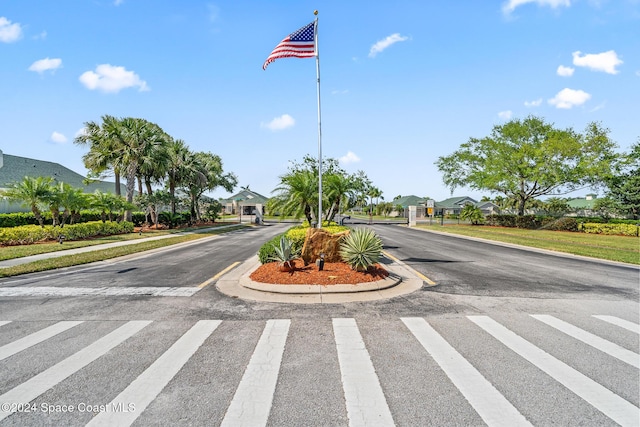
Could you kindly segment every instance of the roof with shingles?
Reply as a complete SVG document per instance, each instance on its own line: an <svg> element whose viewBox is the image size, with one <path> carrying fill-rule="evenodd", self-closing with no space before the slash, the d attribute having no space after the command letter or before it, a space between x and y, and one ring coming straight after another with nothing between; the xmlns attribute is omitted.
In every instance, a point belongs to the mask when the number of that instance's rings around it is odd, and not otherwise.
<svg viewBox="0 0 640 427"><path fill-rule="evenodd" d="M420 197L413 195L408 195L410 196L405 196L394 200L390 202L393 206L401 205L405 208L409 206L418 206L426 204L424 197Z"/></svg>
<svg viewBox="0 0 640 427"><path fill-rule="evenodd" d="M436 207L443 208L459 208L466 204L465 202L471 203L475 205L477 201L467 196L461 197L454 197L443 200L435 203Z"/></svg>
<svg viewBox="0 0 640 427"><path fill-rule="evenodd" d="M572 199L567 201L567 203L571 208L578 209L593 209L597 199L597 195L590 194L585 197L580 197Z"/></svg>
<svg viewBox="0 0 640 427"><path fill-rule="evenodd" d="M243 190L230 197L226 199L221 200L222 203L245 202L249 202L252 204L266 204L268 198L260 194L248 189L243 189Z"/></svg>
<svg viewBox="0 0 640 427"><path fill-rule="evenodd" d="M36 177L51 177L58 183L62 182L67 183L76 188L81 188L87 193L92 193L96 190L113 193L115 192L115 183L104 181L98 181L85 185L83 181L85 178L81 175L57 163L4 154L0 150L0 155L2 159L0 163L0 188L6 188L15 183L22 181L25 176ZM126 192L125 186L121 184L122 195Z"/></svg>

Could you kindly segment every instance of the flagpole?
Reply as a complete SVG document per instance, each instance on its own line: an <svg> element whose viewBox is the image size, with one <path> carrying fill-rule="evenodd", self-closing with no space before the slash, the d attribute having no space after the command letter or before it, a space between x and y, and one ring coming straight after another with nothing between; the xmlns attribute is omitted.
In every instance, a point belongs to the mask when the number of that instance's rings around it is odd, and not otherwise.
<svg viewBox="0 0 640 427"><path fill-rule="evenodd" d="M318 125L318 167L319 177L318 210L318 221L317 228L322 228L322 154L322 150L321 113L320 90L320 71L319 60L318 37L318 19L317 17L318 13L317 9L313 12L316 17L314 27L314 40L316 55L317 88L317 103Z"/></svg>

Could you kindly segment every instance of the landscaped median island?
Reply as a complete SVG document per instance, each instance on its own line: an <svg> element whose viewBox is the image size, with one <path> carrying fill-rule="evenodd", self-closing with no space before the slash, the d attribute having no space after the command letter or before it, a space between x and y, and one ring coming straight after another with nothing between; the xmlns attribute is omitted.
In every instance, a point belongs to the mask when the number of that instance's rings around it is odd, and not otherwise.
<svg viewBox="0 0 640 427"><path fill-rule="evenodd" d="M286 232L265 243L260 249L258 255L261 265L248 276L252 281L266 284L290 286L297 285L318 285L322 286L355 285L383 281L389 276L389 272L378 263L382 252L382 241L372 230L362 228L351 230L347 227L329 224L321 229L310 228L306 223L300 226L292 227Z"/></svg>

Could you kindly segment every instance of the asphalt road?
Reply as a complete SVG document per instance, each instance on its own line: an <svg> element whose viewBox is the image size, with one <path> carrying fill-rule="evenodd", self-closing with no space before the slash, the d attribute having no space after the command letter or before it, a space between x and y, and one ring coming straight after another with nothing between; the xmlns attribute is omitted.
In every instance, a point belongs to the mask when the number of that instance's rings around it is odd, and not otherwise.
<svg viewBox="0 0 640 427"><path fill-rule="evenodd" d="M107 425L264 425L275 426L406 425L640 425L640 341L638 337L640 270L634 267L524 250L394 226L375 226L388 253L435 283L406 296L381 301L316 305L296 305L246 301L225 296L215 289L215 277L256 253L262 243L287 228L284 224L230 233L202 242L119 261L1 280L0 288L181 288L206 287L191 296L20 296L0 298L0 403L14 404L10 412L0 412L0 425L84 425L90 422Z"/></svg>

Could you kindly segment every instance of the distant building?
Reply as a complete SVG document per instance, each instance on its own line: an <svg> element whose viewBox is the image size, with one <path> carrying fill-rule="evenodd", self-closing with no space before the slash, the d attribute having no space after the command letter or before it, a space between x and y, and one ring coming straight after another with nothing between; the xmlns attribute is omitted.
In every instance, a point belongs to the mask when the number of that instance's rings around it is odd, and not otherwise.
<svg viewBox="0 0 640 427"><path fill-rule="evenodd" d="M224 209L223 213L225 214L248 215L254 215L258 204L262 205L262 215L264 211L268 198L248 189L244 189L227 199L220 200L221 203Z"/></svg>
<svg viewBox="0 0 640 427"><path fill-rule="evenodd" d="M435 203L435 216L448 215L459 215L466 205L472 205L478 207L481 211L483 215L499 214L500 210L498 206L492 202L486 201L478 202L470 197L466 196L461 197L454 197Z"/></svg>
<svg viewBox="0 0 640 427"><path fill-rule="evenodd" d="M581 216L592 216L594 208L597 198L596 194L590 193L592 194L588 194L584 197L573 198L567 201L567 203L571 209L574 215Z"/></svg>
<svg viewBox="0 0 640 427"><path fill-rule="evenodd" d="M0 149L0 189L5 189L15 183L22 181L26 176L33 177L51 177L55 183L66 183L76 188L82 188L85 193L93 193L96 189L104 192L115 193L115 183L104 181L96 181L89 184L84 184L85 177L57 163L4 154ZM29 209L19 205L10 203L4 200L0 200L0 213L30 211ZM126 190L125 186L121 183L121 194L125 194Z"/></svg>

